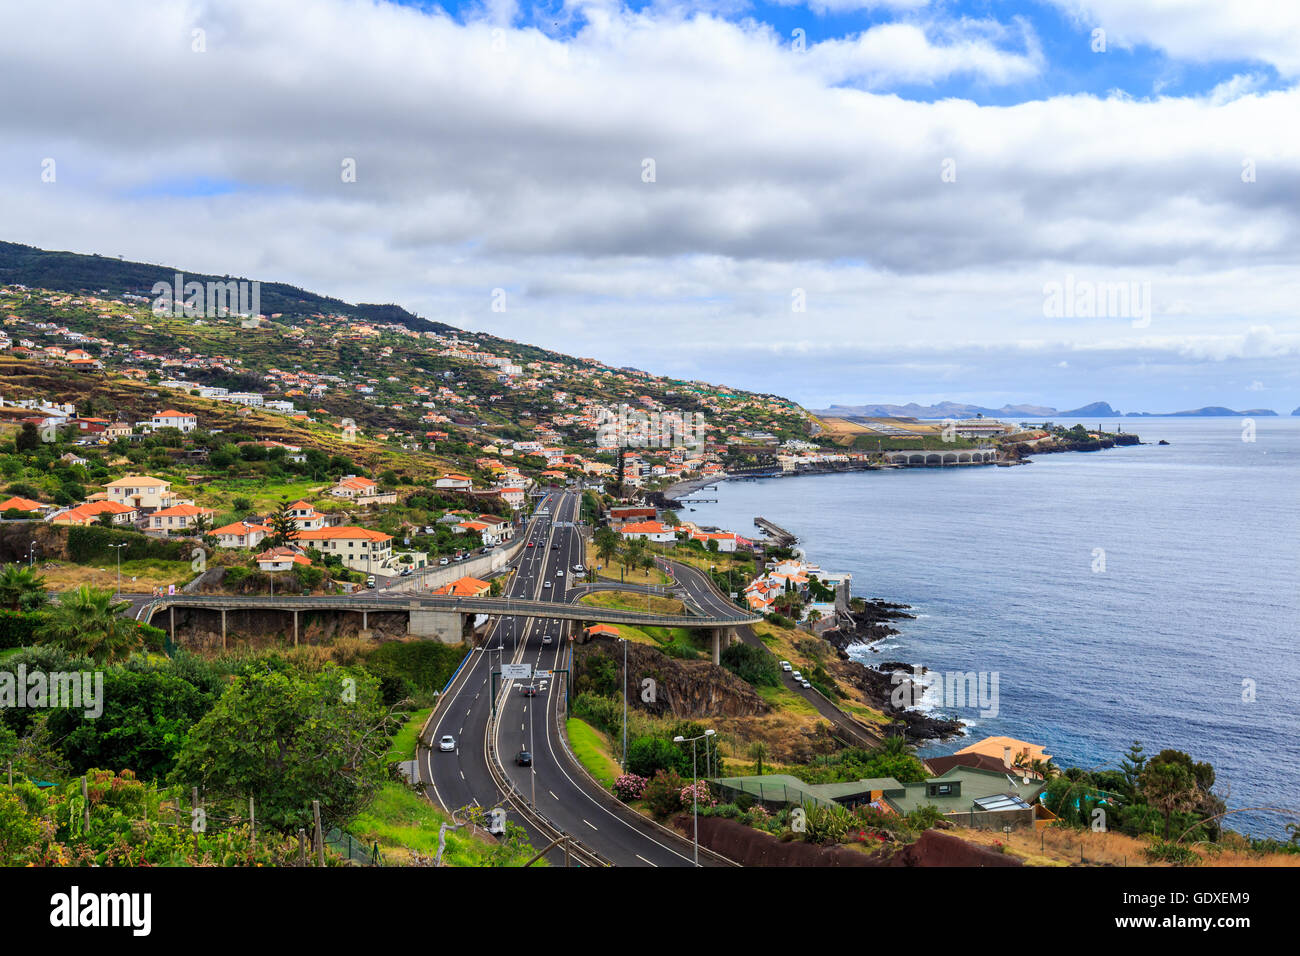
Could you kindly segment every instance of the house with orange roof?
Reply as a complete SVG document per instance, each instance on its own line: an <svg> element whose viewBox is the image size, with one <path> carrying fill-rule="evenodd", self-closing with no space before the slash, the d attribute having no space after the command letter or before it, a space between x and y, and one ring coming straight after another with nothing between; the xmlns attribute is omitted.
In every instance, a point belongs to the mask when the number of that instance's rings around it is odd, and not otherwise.
<svg viewBox="0 0 1300 956"><path fill-rule="evenodd" d="M116 502L102 500L84 503L56 514L50 523L65 525L87 526L99 523L101 515L107 513L112 515L112 523L118 525L132 525L139 516L138 510L128 505L123 505Z"/></svg>
<svg viewBox="0 0 1300 956"><path fill-rule="evenodd" d="M345 567L371 574L384 572L393 559L392 536L385 533L351 525L300 531L295 539L296 544L303 547L315 547L326 555L337 555Z"/></svg>
<svg viewBox="0 0 1300 956"><path fill-rule="evenodd" d="M957 754L977 754L997 759L1008 767L1022 763L1027 766L1036 760L1045 764L1053 758L1046 754L1044 746L1006 736L992 736L985 738L955 752Z"/></svg>
<svg viewBox="0 0 1300 956"><path fill-rule="evenodd" d="M176 496L171 492L171 481L148 476L128 475L120 479L107 483L105 487L109 500L134 507L145 514L177 504Z"/></svg>
<svg viewBox="0 0 1300 956"><path fill-rule="evenodd" d="M257 555L255 559L260 569L264 571L287 571L299 566L309 566L312 562L299 550L291 547L279 546L267 550Z"/></svg>
<svg viewBox="0 0 1300 956"><path fill-rule="evenodd" d="M287 514L299 530L315 530L325 527L327 516L315 510L314 506L304 500L300 500L288 505Z"/></svg>
<svg viewBox="0 0 1300 956"><path fill-rule="evenodd" d="M346 475L328 492L334 496L352 500L359 504L396 504L396 492L383 493L376 482L370 479L353 475Z"/></svg>
<svg viewBox="0 0 1300 956"><path fill-rule="evenodd" d="M212 534L216 536L219 546L227 548L251 548L256 546L265 538L273 533L273 529L268 525L254 522L240 521L213 530Z"/></svg>
<svg viewBox="0 0 1300 956"><path fill-rule="evenodd" d="M670 542L675 541L675 533L673 529L658 521L644 521L626 524L618 531L624 540L641 539L654 542Z"/></svg>
<svg viewBox="0 0 1300 956"><path fill-rule="evenodd" d="M161 533L192 528L201 517L210 521L215 513L213 509L191 504L181 504L155 511L149 516L148 533Z"/></svg>
<svg viewBox="0 0 1300 956"><path fill-rule="evenodd" d="M439 595L447 595L461 597L477 597L489 593L491 587L490 582L482 580L469 576L465 576L434 590L433 593Z"/></svg>
<svg viewBox="0 0 1300 956"><path fill-rule="evenodd" d="M439 477L435 482L435 488L441 490L472 490L473 486L472 479L465 475L454 473L447 473Z"/></svg>
<svg viewBox="0 0 1300 956"><path fill-rule="evenodd" d="M162 428L176 428L185 434L197 429L197 416L191 413L184 412L174 409L167 409L153 413L148 423L151 430L156 430Z"/></svg>
<svg viewBox="0 0 1300 956"><path fill-rule="evenodd" d="M0 502L0 514L12 510L31 513L43 513L52 510L52 506L30 499L18 496L14 496Z"/></svg>
<svg viewBox="0 0 1300 956"><path fill-rule="evenodd" d="M621 636L617 628L607 624L597 623L584 628L584 634L588 637L607 637L618 638Z"/></svg>

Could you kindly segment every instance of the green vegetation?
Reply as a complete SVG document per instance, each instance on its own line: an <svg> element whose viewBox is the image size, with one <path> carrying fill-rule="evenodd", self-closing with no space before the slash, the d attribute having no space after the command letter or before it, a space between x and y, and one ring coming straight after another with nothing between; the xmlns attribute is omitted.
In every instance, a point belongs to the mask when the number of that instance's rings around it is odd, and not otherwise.
<svg viewBox="0 0 1300 956"><path fill-rule="evenodd" d="M620 771L619 762L609 753L609 744L598 731L585 721L579 718L569 718L565 724L570 745L575 756L591 776L607 788L611 788Z"/></svg>

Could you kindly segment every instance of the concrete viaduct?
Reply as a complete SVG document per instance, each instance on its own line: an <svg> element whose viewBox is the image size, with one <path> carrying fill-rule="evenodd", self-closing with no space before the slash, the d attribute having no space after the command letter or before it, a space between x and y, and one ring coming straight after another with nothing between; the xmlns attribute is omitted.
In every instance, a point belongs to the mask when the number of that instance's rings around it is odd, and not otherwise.
<svg viewBox="0 0 1300 956"><path fill-rule="evenodd" d="M721 647L736 640L735 627L759 622L763 617L738 610L735 616L711 616L700 614L662 614L551 601L490 597L461 598L434 595L393 597L373 594L322 596L219 596L179 594L157 597L143 606L137 616L142 621L150 624L158 613L167 611L167 626L173 643L176 638L175 609L194 609L220 613L222 642L225 647L227 613L231 611L274 611L292 614L294 645L298 643L300 613L359 612L363 630L367 630L369 613L408 613L408 635L434 639L450 644L462 642L466 615L480 615L543 618L583 622L708 629L712 632L714 663L719 661Z"/></svg>
<svg viewBox="0 0 1300 956"><path fill-rule="evenodd" d="M997 462L998 452L994 449L973 449L973 450L929 451L905 451L887 452L884 456L886 462L893 464L911 467L941 467L958 465L991 464Z"/></svg>

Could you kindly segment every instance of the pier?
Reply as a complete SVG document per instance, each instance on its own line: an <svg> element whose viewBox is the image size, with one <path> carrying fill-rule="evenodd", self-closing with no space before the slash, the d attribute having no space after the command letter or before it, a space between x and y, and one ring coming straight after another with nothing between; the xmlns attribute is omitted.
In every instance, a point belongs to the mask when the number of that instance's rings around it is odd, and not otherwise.
<svg viewBox="0 0 1300 956"><path fill-rule="evenodd" d="M760 516L755 518L754 524L768 535L778 546L785 547L791 546L797 542L797 537L793 534Z"/></svg>

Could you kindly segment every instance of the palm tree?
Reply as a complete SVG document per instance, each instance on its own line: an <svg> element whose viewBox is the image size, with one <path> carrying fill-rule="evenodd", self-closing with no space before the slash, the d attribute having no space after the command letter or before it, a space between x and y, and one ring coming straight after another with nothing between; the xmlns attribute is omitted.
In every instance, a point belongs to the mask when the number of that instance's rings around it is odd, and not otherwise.
<svg viewBox="0 0 1300 956"><path fill-rule="evenodd" d="M99 663L109 663L126 658L143 643L137 624L120 614L131 605L129 601L114 601L113 592L82 585L76 591L66 595L47 613L45 623L36 629L35 638L40 642L59 647L75 656L87 656Z"/></svg>
<svg viewBox="0 0 1300 956"><path fill-rule="evenodd" d="M15 564L6 564L0 571L0 605L14 611L35 609L46 602L45 579L30 568Z"/></svg>
<svg viewBox="0 0 1300 956"><path fill-rule="evenodd" d="M892 756L898 756L907 755L909 751L905 736L900 735L887 737L882 741L881 753Z"/></svg>
<svg viewBox="0 0 1300 956"><path fill-rule="evenodd" d="M599 528L594 535L594 541L598 558L608 565L618 553L620 545L620 536L610 528Z"/></svg>

